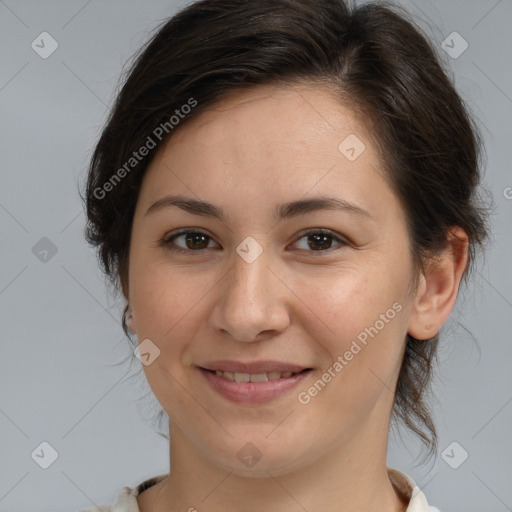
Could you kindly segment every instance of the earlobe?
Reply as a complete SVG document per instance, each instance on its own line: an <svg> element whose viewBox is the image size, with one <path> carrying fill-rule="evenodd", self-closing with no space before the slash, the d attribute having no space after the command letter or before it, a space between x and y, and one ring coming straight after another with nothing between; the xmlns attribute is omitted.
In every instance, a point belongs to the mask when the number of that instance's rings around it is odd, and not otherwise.
<svg viewBox="0 0 512 512"><path fill-rule="evenodd" d="M128 306L126 317L126 320L129 331L133 334L137 334L136 333L135 321L132 309Z"/></svg>
<svg viewBox="0 0 512 512"><path fill-rule="evenodd" d="M455 305L461 280L467 266L468 258L468 236L462 228L458 227L452 229L447 237L445 249L437 256L428 263L425 273L421 275L412 308L408 331L411 336L420 340L426 340L436 335L444 324Z"/></svg>

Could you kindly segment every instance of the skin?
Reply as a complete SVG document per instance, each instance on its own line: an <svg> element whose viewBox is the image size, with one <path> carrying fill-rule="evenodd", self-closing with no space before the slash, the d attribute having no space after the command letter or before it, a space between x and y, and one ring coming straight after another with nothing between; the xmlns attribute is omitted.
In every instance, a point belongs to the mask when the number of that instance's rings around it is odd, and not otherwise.
<svg viewBox="0 0 512 512"><path fill-rule="evenodd" d="M386 470L387 438L395 388L408 333L423 340L437 333L453 308L467 260L467 237L459 227L447 239L446 249L419 279L417 289L411 289L413 271L404 211L384 177L382 163L361 118L322 87L305 85L285 88L261 87L231 95L180 127L153 160L143 181L134 217L129 259L128 300L133 312L128 324L140 341L149 339L160 349L160 355L144 369L151 388L170 419L170 448L173 468L168 478L140 494L138 501L142 512L197 510L212 512L229 510L281 512L320 511L405 510L406 504L395 492ZM258 405L234 404L211 389L195 365L217 359L286 361L314 369L299 387L270 402ZM402 308L307 405L299 403L297 394L308 389L349 347L358 334L374 324L397 302ZM278 221L273 215L277 206L297 199L330 197L350 202L368 211L369 217L342 210L319 210ZM150 206L169 194L208 202L225 211L225 221L170 206L146 213ZM350 134L355 134L367 147L355 161L349 161L337 147ZM250 235L264 250L254 262L248 264L235 250ZM250 469L239 460L236 453L249 442L256 446L262 458ZM208 237L187 243L184 236L168 241L177 228L199 229ZM314 227L332 232L323 246L303 232ZM170 247L181 248L185 253L173 252Z"/></svg>

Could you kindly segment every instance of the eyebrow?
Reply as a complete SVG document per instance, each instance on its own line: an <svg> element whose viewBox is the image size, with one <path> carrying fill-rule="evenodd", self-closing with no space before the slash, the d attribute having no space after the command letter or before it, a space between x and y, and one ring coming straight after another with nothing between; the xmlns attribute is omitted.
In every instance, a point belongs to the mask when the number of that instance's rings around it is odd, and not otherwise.
<svg viewBox="0 0 512 512"><path fill-rule="evenodd" d="M372 219L371 213L357 205L342 199L327 197L317 197L288 202L278 206L274 211L274 217L280 220L288 219L316 211L323 210L338 210L351 214ZM144 214L145 216L160 210L175 206L189 213L202 216L215 218L223 222L227 222L228 217L223 210L210 203L178 195L168 195L158 200L151 205Z"/></svg>

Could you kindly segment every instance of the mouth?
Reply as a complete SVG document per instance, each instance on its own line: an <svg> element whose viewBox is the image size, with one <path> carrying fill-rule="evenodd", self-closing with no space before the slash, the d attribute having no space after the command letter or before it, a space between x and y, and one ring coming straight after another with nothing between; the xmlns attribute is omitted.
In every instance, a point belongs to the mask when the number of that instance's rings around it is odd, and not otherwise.
<svg viewBox="0 0 512 512"><path fill-rule="evenodd" d="M219 394L230 401L252 403L263 403L277 398L293 388L309 374L313 369L309 367L304 367L276 362L264 362L244 364L230 361L224 361L200 366L198 368L212 388Z"/></svg>
<svg viewBox="0 0 512 512"><path fill-rule="evenodd" d="M231 372L220 370L210 370L202 368L210 373L227 380L241 383L256 382L264 382L289 378L310 370L310 368L306 368L298 372L285 371L281 372L275 371L260 373Z"/></svg>

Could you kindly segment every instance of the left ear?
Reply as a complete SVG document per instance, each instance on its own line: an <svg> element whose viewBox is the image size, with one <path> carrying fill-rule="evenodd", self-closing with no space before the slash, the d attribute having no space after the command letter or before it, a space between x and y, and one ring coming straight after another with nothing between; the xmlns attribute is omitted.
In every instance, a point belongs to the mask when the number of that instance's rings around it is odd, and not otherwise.
<svg viewBox="0 0 512 512"><path fill-rule="evenodd" d="M465 231L459 227L453 227L447 236L446 245L442 252L429 263L424 273L420 275L419 283L411 313L408 329L408 334L417 339L424 340L431 338L439 332L455 305L461 280L468 263L468 237Z"/></svg>

